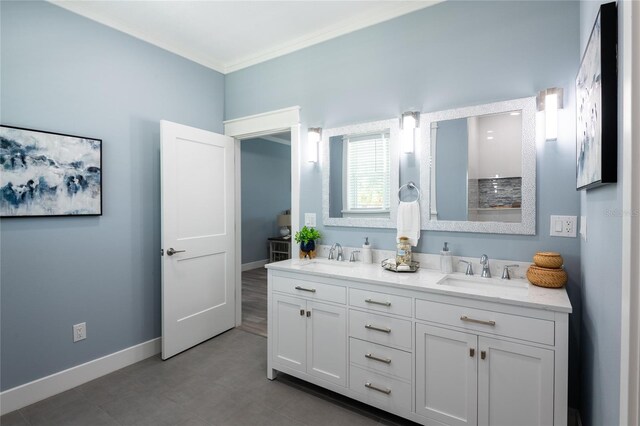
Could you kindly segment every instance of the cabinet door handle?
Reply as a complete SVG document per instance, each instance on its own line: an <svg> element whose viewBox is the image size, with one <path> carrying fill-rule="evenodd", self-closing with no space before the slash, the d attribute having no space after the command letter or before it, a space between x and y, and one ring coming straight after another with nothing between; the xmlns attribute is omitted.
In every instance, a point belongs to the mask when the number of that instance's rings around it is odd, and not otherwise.
<svg viewBox="0 0 640 426"><path fill-rule="evenodd" d="M365 382L365 387L379 392L383 393L387 395L391 394L391 389L385 388L381 388L369 382Z"/></svg>
<svg viewBox="0 0 640 426"><path fill-rule="evenodd" d="M481 351L481 359L484 360L485 360L486 356L486 351Z"/></svg>
<svg viewBox="0 0 640 426"><path fill-rule="evenodd" d="M312 288L306 288L299 286L295 286L296 291L297 290L309 292L314 293L316 292L316 289Z"/></svg>
<svg viewBox="0 0 640 426"><path fill-rule="evenodd" d="M391 329L389 328L379 327L369 324L365 324L365 328L368 329L381 332L387 333L391 333Z"/></svg>
<svg viewBox="0 0 640 426"><path fill-rule="evenodd" d="M311 317L311 311L306 311L306 315L307 317Z"/></svg>
<svg viewBox="0 0 640 426"><path fill-rule="evenodd" d="M384 306L389 307L391 306L391 302L386 301L384 302L377 301L370 299L365 299L365 302L371 304L381 305Z"/></svg>
<svg viewBox="0 0 640 426"><path fill-rule="evenodd" d="M378 357L370 353L366 353L368 354L365 354L365 358L371 359L377 361L384 363L389 364L391 363L391 359Z"/></svg>
<svg viewBox="0 0 640 426"><path fill-rule="evenodd" d="M470 348L469 352L470 356L470 357L474 357L475 355L475 350L474 348Z"/></svg>
<svg viewBox="0 0 640 426"><path fill-rule="evenodd" d="M487 325L494 326L496 325L496 322L492 320L481 320L470 318L466 316L462 316L461 315L460 320L467 322L469 322Z"/></svg>

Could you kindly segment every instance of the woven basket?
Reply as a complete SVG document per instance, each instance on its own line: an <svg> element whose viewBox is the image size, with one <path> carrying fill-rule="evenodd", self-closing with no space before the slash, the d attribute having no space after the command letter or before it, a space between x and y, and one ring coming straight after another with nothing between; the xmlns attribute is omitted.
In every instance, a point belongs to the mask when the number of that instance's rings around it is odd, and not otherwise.
<svg viewBox="0 0 640 426"><path fill-rule="evenodd" d="M533 284L537 286L549 288L560 288L566 284L568 279L567 273L562 269L556 269L544 268L533 265L531 265L527 271L527 279Z"/></svg>
<svg viewBox="0 0 640 426"><path fill-rule="evenodd" d="M534 255L533 259L536 265L536 266L544 268L557 269L562 267L563 263L563 258L559 253L555 252L538 252Z"/></svg>

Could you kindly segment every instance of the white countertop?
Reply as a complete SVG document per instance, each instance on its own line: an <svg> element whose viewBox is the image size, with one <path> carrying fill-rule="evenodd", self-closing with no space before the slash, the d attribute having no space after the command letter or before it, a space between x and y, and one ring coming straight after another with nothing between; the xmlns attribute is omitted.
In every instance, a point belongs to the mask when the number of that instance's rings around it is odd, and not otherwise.
<svg viewBox="0 0 640 426"><path fill-rule="evenodd" d="M572 313L572 307L564 287L559 289L551 289L534 286L522 279L502 280L498 278L482 278L478 275L467 277L463 273L443 274L436 270L420 268L416 273L397 273L383 269L379 264L370 264L329 261L322 259L307 260L297 259L283 261L267 264L265 268L273 270L302 273L315 276L334 278L342 278L377 285L384 285L426 292L508 304L559 312ZM448 277L462 280L474 280L468 287L438 284Z"/></svg>

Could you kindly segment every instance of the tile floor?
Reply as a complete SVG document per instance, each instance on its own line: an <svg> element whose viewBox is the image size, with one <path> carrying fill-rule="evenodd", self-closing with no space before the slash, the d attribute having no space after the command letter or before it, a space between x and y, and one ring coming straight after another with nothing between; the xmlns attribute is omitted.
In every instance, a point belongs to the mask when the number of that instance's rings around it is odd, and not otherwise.
<svg viewBox="0 0 640 426"><path fill-rule="evenodd" d="M263 425L283 426L294 425L383 425L414 424L400 418L282 374L274 381L266 380L266 338L257 335L234 329L164 362L157 356L138 363L68 391L1 417L1 426L44 425L50 426L59 425L96 426L107 425L179 425L183 426L222 425L254 426Z"/></svg>

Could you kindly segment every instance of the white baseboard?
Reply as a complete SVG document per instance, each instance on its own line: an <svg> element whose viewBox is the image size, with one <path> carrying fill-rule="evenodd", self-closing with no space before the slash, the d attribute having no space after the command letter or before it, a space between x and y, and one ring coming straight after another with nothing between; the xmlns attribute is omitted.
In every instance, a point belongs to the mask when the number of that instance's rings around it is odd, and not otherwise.
<svg viewBox="0 0 640 426"><path fill-rule="evenodd" d="M242 269L241 267L242 272L254 269L262 268L263 267L268 263L268 259L262 259L264 260L260 260L252 262L242 264Z"/></svg>
<svg viewBox="0 0 640 426"><path fill-rule="evenodd" d="M161 348L161 338L156 338L68 369L7 390L0 394L0 416L65 391L150 357L160 352Z"/></svg>

